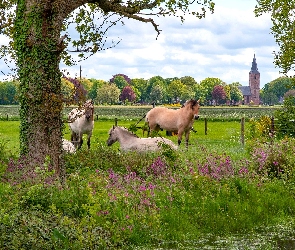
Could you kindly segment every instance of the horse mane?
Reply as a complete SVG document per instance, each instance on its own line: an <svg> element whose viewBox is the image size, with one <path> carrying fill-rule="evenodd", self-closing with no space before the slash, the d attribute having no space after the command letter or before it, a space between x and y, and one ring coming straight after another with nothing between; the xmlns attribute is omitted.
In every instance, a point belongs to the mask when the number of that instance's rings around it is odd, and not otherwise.
<svg viewBox="0 0 295 250"><path fill-rule="evenodd" d="M190 106L191 108L194 107L194 106L199 104L199 99L198 101L193 99L186 101L183 105L182 107Z"/></svg>
<svg viewBox="0 0 295 250"><path fill-rule="evenodd" d="M121 129L122 132L126 134L131 135L136 138L140 138L138 136L130 131L126 128L124 127L116 126L113 128L117 128L116 127Z"/></svg>

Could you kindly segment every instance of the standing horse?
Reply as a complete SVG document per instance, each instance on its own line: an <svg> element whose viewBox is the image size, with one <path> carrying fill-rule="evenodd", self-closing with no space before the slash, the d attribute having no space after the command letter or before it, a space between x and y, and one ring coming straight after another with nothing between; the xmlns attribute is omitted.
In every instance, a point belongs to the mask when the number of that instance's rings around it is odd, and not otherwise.
<svg viewBox="0 0 295 250"><path fill-rule="evenodd" d="M148 138L140 138L136 135L132 133L125 128L117 126L113 126L109 131L109 137L107 141L107 145L110 146L113 144L117 141L121 144L120 145L121 150L126 151L137 151L141 152L148 151L156 151L161 149L161 143L169 145L172 149L176 150L177 146L170 140L165 138L160 137Z"/></svg>
<svg viewBox="0 0 295 250"><path fill-rule="evenodd" d="M84 103L83 108L76 108L72 110L69 114L68 118L70 122L69 126L72 132L71 135L71 140L73 144L74 144L76 148L80 149L83 143L83 134L87 134L87 141L88 149L90 149L90 140L94 126L94 104L92 100L88 100Z"/></svg>
<svg viewBox="0 0 295 250"><path fill-rule="evenodd" d="M198 114L200 106L199 101L193 100L189 100L184 104L182 108L175 110L162 107L156 107L152 109L147 113L146 117L146 121L149 125L150 131L158 131L162 129L173 132L177 132L178 136L178 145L182 144L181 143L183 133L185 133L186 141L186 147L188 147L189 135L191 129L194 121L199 118Z"/></svg>

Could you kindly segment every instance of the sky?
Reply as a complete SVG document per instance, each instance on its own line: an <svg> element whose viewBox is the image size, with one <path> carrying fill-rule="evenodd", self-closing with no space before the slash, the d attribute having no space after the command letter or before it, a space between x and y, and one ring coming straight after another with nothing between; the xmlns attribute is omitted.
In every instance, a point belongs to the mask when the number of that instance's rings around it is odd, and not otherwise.
<svg viewBox="0 0 295 250"><path fill-rule="evenodd" d="M279 51L270 29L271 25L270 16L266 14L256 18L253 11L257 0L215 0L215 10L214 14L207 13L206 18L200 20L192 16L186 16L183 25L177 17L160 18L156 21L162 31L158 37L152 25L128 19L124 20L125 26L117 25L110 29L108 33L108 38L121 42L114 48L101 51L75 66L68 67L61 63L60 68L67 71L71 77L79 76L80 65L82 70L82 77L99 79L107 81L115 74L124 74L131 78L141 78L148 79L154 76L161 76L165 78L191 76L198 82L208 77L216 77L227 83L238 82L245 86L249 85L249 72L251 68L254 55L255 54L259 72L261 88L267 83L279 77L279 69L274 66L273 51ZM5 65L0 60L0 78L1 70L5 72Z"/></svg>

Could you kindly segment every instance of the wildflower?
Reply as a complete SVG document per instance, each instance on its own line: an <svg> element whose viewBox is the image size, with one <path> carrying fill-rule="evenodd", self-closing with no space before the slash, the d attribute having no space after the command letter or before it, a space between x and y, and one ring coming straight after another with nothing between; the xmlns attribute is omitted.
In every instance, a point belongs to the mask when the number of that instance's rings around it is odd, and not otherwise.
<svg viewBox="0 0 295 250"><path fill-rule="evenodd" d="M146 191L146 187L143 185L142 184L139 188L139 191Z"/></svg>

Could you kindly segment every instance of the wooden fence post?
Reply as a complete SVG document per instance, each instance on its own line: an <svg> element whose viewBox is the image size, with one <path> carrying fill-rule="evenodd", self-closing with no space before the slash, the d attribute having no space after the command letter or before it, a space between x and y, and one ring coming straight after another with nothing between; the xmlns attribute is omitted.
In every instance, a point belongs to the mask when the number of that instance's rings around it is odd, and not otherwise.
<svg viewBox="0 0 295 250"><path fill-rule="evenodd" d="M9 119L9 117L7 113L7 122Z"/></svg>
<svg viewBox="0 0 295 250"><path fill-rule="evenodd" d="M245 128L244 130L245 126L245 119L243 116L241 119L241 136L240 141L241 139L241 143L244 147L245 140L244 142L244 138Z"/></svg>
<svg viewBox="0 0 295 250"><path fill-rule="evenodd" d="M204 119L205 123L205 135L207 135L207 118Z"/></svg>
<svg viewBox="0 0 295 250"><path fill-rule="evenodd" d="M118 122L118 118L115 118L115 126L117 126Z"/></svg>

